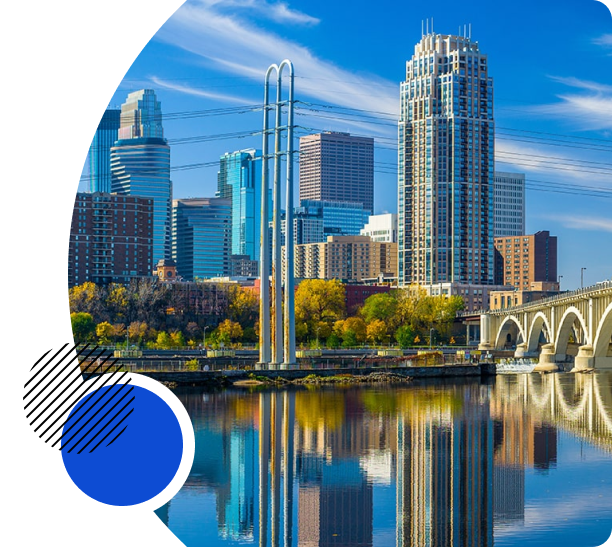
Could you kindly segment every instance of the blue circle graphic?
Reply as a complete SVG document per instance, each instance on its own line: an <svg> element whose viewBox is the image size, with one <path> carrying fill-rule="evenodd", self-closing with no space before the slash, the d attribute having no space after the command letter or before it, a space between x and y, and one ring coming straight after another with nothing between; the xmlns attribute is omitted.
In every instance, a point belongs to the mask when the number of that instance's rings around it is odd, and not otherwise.
<svg viewBox="0 0 612 547"><path fill-rule="evenodd" d="M62 456L65 467L73 482L89 497L106 504L118 506L135 505L151 499L165 489L175 476L181 462L183 450L183 438L179 423L173 411L159 396L144 388L127 384L100 388L81 400L71 411L62 433Z"/></svg>

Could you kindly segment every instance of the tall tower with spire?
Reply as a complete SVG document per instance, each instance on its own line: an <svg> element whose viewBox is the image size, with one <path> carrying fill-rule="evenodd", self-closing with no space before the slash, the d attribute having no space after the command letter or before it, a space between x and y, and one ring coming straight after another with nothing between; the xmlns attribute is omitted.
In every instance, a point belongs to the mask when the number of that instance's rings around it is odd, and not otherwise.
<svg viewBox="0 0 612 547"><path fill-rule="evenodd" d="M119 139L111 149L111 190L115 193L153 198L153 258L152 271L159 260L172 258L170 244L171 224L172 184L170 178L170 148L163 134L161 103L157 100L154 90L144 89L129 94L126 101L122 106L119 133Z"/></svg>
<svg viewBox="0 0 612 547"><path fill-rule="evenodd" d="M494 152L493 82L488 73L487 57L465 32L463 36L438 34L428 30L415 47L414 56L406 63L406 78L400 89L401 111L399 123L399 227L398 234L400 287L412 284L429 285L448 283L490 285L494 280L493 214Z"/></svg>

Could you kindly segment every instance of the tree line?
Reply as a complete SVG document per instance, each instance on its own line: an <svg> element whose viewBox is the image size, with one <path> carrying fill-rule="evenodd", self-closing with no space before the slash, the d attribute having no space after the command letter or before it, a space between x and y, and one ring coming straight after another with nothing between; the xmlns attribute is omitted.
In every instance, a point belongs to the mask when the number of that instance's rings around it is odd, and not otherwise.
<svg viewBox="0 0 612 547"><path fill-rule="evenodd" d="M194 291L177 290L178 285L167 285L154 280L142 280L126 286L118 284L103 286L88 282L70 289L69 296L72 325L75 341L122 345L127 344L160 349L188 346L201 346L204 342L213 347L258 343L258 296L251 290L236 284L226 284L215 306L204 311L198 297L197 283ZM300 282L295 293L296 341L301 347L352 347L366 344L377 345L397 344L401 347L428 344L431 331L435 330L437 342L453 342L451 328L456 315L465 306L460 296L429 296L421 288L394 289L387 293L374 294L352 315L347 315L345 290L341 281L313 279Z"/></svg>

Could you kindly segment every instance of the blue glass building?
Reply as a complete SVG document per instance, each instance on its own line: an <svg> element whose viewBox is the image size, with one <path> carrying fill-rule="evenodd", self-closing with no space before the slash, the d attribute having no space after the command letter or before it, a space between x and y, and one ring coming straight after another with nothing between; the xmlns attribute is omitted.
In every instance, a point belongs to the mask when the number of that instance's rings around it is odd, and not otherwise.
<svg viewBox="0 0 612 547"><path fill-rule="evenodd" d="M192 198L173 200L172 223L172 258L176 262L178 274L188 281L193 281L197 278L219 277L229 275L230 262L231 216L231 203L229 199L213 198Z"/></svg>
<svg viewBox="0 0 612 547"><path fill-rule="evenodd" d="M232 212L231 217L231 255L247 255L253 260L259 261L260 249L261 217L261 151L253 149L248 149L224 154L220 159L220 169L218 175L218 197L230 199ZM271 220L271 204L269 208L270 214L269 220Z"/></svg>
<svg viewBox="0 0 612 547"><path fill-rule="evenodd" d="M157 100L153 90L142 90L128 94L127 100L122 106L119 133L119 139L111 149L111 192L115 193L153 198L154 204L153 233L153 266L162 259L171 257L170 240L172 185L170 178L170 149L163 135L161 104Z"/></svg>
<svg viewBox="0 0 612 547"><path fill-rule="evenodd" d="M368 222L370 213L361 203L309 200L301 200L300 207L295 209L296 218L300 218L308 216L312 218L321 217L323 222L323 239L320 241L324 241L328 235L359 235L361 231Z"/></svg>
<svg viewBox="0 0 612 547"><path fill-rule="evenodd" d="M120 114L122 112L118 109L107 109L104 114L99 124L90 147L89 152L90 184L90 193L99 192L110 193L111 189L111 177L110 154L111 149L118 137L118 132L120 125Z"/></svg>

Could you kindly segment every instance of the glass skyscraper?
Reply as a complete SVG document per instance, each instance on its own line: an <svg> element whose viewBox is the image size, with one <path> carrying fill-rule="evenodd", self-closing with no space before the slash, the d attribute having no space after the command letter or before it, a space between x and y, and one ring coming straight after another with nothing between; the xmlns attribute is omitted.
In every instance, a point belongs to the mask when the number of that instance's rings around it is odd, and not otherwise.
<svg viewBox="0 0 612 547"><path fill-rule="evenodd" d="M359 235L361 231L367 223L370 215L369 210L364 207L362 203L348 202L327 201L309 200L305 199L300 201L300 207L295 210L296 216L305 215L321 216L323 223L323 231L324 238L330 235Z"/></svg>
<svg viewBox="0 0 612 547"><path fill-rule="evenodd" d="M98 126L89 150L90 188L90 193L99 192L110 193L111 189L111 177L110 154L111 149L118 137L118 132L120 125L120 115L121 111L118 109L107 109L104 114Z"/></svg>
<svg viewBox="0 0 612 547"><path fill-rule="evenodd" d="M188 281L193 281L197 278L223 277L229 274L230 265L231 211L231 203L229 199L213 198L193 198L173 200L172 229L172 258L176 262L178 274Z"/></svg>
<svg viewBox="0 0 612 547"><path fill-rule="evenodd" d="M492 284L494 276L493 226L494 142L493 98L493 81L488 75L487 56L480 52L478 43L465 36L441 35L432 32L422 37L406 67L406 81L400 84L399 159L399 285L404 286L414 283L429 285L440 283Z"/></svg>
<svg viewBox="0 0 612 547"><path fill-rule="evenodd" d="M261 151L253 149L248 149L231 153L227 153L220 157L220 170L218 174L218 197L230 199L232 211L231 220L231 255L247 255L253 260L259 261L260 249L261 217ZM269 208L271 218L271 204Z"/></svg>
<svg viewBox="0 0 612 547"><path fill-rule="evenodd" d="M121 108L119 139L111 149L111 191L115 193L153 198L154 206L153 231L153 258L154 266L160 259L171 257L170 240L172 186L170 178L170 149L163 135L161 104L157 100L153 90L141 90L130 94Z"/></svg>

